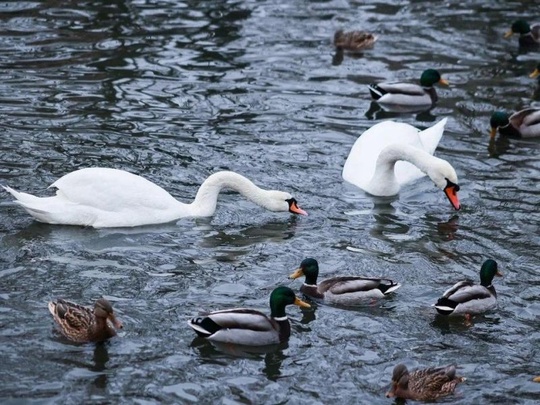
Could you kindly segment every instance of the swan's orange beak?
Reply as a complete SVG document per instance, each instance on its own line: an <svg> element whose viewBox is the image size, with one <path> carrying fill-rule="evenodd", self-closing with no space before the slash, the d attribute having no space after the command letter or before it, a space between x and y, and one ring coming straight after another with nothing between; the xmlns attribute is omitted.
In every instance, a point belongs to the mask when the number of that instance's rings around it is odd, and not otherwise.
<svg viewBox="0 0 540 405"><path fill-rule="evenodd" d="M535 78L539 76L540 74L540 69L536 68L538 69L536 69L528 76L531 78Z"/></svg>
<svg viewBox="0 0 540 405"><path fill-rule="evenodd" d="M459 186L455 184L450 184L450 185L445 186L444 191L447 197L455 210L459 210L461 207L457 193L458 189L459 191Z"/></svg>
<svg viewBox="0 0 540 405"><path fill-rule="evenodd" d="M307 212L302 209L298 206L297 201L293 198L289 200L287 200L289 203L289 211L296 214L308 216Z"/></svg>

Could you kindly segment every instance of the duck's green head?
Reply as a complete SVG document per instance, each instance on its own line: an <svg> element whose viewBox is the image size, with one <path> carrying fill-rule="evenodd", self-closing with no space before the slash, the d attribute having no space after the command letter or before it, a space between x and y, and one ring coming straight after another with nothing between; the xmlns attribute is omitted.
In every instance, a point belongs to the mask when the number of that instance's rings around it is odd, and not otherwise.
<svg viewBox="0 0 540 405"><path fill-rule="evenodd" d="M420 81L421 86L426 87L432 87L434 84L439 83L444 85L448 85L449 83L447 80L443 79L438 71L434 69L428 69L423 72L421 76Z"/></svg>
<svg viewBox="0 0 540 405"><path fill-rule="evenodd" d="M309 285L316 285L319 271L318 263L315 259L311 258L306 258L301 262L300 266L294 273L289 276L290 279L295 279L305 275L305 283Z"/></svg>
<svg viewBox="0 0 540 405"><path fill-rule="evenodd" d="M498 270L498 266L497 262L491 259L487 259L483 264L481 268L480 273L481 285L488 287L492 284L493 278L496 276L502 277L504 275Z"/></svg>
<svg viewBox="0 0 540 405"><path fill-rule="evenodd" d="M270 296L270 300L271 316L275 318L287 316L285 314L285 306L293 304L305 308L310 308L310 305L296 297L295 293L288 287L280 286L273 290Z"/></svg>
<svg viewBox="0 0 540 405"><path fill-rule="evenodd" d="M490 126L491 128L490 133L492 139L496 136L497 130L499 127L503 127L509 124L509 114L501 111L497 111L492 114L492 115L490 119Z"/></svg>
<svg viewBox="0 0 540 405"><path fill-rule="evenodd" d="M535 79L533 78L539 77L539 82L540 80L540 62L536 67L536 68L529 76L529 77Z"/></svg>
<svg viewBox="0 0 540 405"><path fill-rule="evenodd" d="M517 34L521 34L521 35L529 33L531 30L530 25L524 20L516 20L512 25L510 30L509 31L505 33L504 37L507 38L511 36L515 33Z"/></svg>

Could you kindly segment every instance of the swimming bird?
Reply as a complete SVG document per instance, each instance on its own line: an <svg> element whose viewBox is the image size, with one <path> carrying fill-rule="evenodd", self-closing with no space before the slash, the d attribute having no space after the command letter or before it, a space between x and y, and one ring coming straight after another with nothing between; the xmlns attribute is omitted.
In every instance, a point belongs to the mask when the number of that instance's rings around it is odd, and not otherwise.
<svg viewBox="0 0 540 405"><path fill-rule="evenodd" d="M364 302L369 299L375 299L383 297L398 289L401 285L389 279L381 278L373 278L354 276L344 276L329 278L317 284L317 280L319 273L319 268L317 260L310 258L306 258L301 262L300 267L288 277L294 280L305 275L305 281L300 290L304 295L317 299L321 299L330 304L355 305Z"/></svg>
<svg viewBox="0 0 540 405"><path fill-rule="evenodd" d="M490 133L491 139L495 137L498 130L501 135L510 137L523 138L529 138L540 137L540 108L530 107L519 111L511 115L505 112L497 111L493 113L490 119Z"/></svg>
<svg viewBox="0 0 540 405"><path fill-rule="evenodd" d="M502 273L498 269L498 265L496 261L489 259L483 263L480 272L480 285L475 284L471 281L467 280L458 282L446 291L440 299L434 305L438 313L444 315L464 315L468 318L474 314L480 314L495 308L497 304L497 295L494 287L492 283L494 276L502 277Z"/></svg>
<svg viewBox="0 0 540 405"><path fill-rule="evenodd" d="M433 401L437 399L453 393L458 383L465 381L464 377L456 376L456 365L451 365L440 367L433 367L417 370L410 372L404 364L397 364L393 371L391 387L385 396L388 398L393 397L418 401Z"/></svg>
<svg viewBox="0 0 540 405"><path fill-rule="evenodd" d="M115 316L112 306L109 301L104 298L101 298L96 301L94 308L85 307L78 304L60 299L48 303L48 308L59 328L59 331L68 339L77 343L100 342L108 339L116 335L116 333L112 326L117 329L123 328L122 324ZM112 325L109 324L109 320Z"/></svg>
<svg viewBox="0 0 540 405"><path fill-rule="evenodd" d="M514 34L519 34L519 46L536 46L540 44L540 24L534 24L531 27L527 21L521 19L515 21L512 25L510 30L505 33L504 36L506 39Z"/></svg>
<svg viewBox="0 0 540 405"><path fill-rule="evenodd" d="M41 222L53 224L91 226L95 228L120 227L130 227L171 222L184 217L203 217L212 216L215 212L219 193L224 188L230 188L240 193L249 200L270 211L279 211L307 215L298 205L296 200L289 193L273 190L265 190L258 187L246 177L232 171L223 171L212 174L202 183L193 202L189 204L179 202L162 188L140 176L122 170L107 168L85 168L70 173L55 181L50 187L57 187L56 196L42 198L17 191L9 187L4 187L28 213Z"/></svg>
<svg viewBox="0 0 540 405"><path fill-rule="evenodd" d="M407 83L395 82L386 82L374 84L368 86L372 98L382 105L386 104L390 105L414 107L429 106L437 102L438 99L436 91L433 85L437 83L445 85L449 84L447 80L442 78L439 72L434 69L427 69L422 74L420 80L420 85Z"/></svg>
<svg viewBox="0 0 540 405"><path fill-rule="evenodd" d="M368 32L355 30L356 31L345 32L341 30L336 31L334 35L334 44L337 49L353 53L361 51L367 48L372 47L378 38L378 37Z"/></svg>
<svg viewBox="0 0 540 405"><path fill-rule="evenodd" d="M448 118L444 118L432 127L422 131L408 124L391 121L384 121L373 126L364 132L355 142L344 165L342 173L344 180L375 196L390 196L398 194L401 187L421 178L427 174L437 187L443 190L453 207L457 210L461 208L457 193L459 189L457 174L454 169L446 160L432 156L442 136Z"/></svg>
<svg viewBox="0 0 540 405"><path fill-rule="evenodd" d="M270 296L270 303L271 313L270 317L259 311L245 308L237 308L212 312L204 316L194 318L188 321L188 325L201 337L214 341L249 346L261 346L280 343L289 339L291 330L289 321L285 312L285 307L292 304L305 308L310 308L310 305L296 297L293 291L289 287L280 286L273 290Z"/></svg>

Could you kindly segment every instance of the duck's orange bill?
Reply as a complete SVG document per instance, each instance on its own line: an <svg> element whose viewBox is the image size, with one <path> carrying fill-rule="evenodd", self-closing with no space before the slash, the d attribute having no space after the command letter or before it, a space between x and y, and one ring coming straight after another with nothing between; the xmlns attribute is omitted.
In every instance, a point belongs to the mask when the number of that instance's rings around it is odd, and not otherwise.
<svg viewBox="0 0 540 405"><path fill-rule="evenodd" d="M513 32L514 31L510 30L508 31L504 34L504 38L507 38L513 35Z"/></svg>
<svg viewBox="0 0 540 405"><path fill-rule="evenodd" d="M492 127L490 130L490 135L492 139L496 137L497 131L497 127Z"/></svg>
<svg viewBox="0 0 540 405"><path fill-rule="evenodd" d="M439 80L439 84L445 85L449 85L449 81L443 78L442 78Z"/></svg>
<svg viewBox="0 0 540 405"><path fill-rule="evenodd" d="M495 275L499 277L503 277L503 273L501 271L497 271Z"/></svg>
<svg viewBox="0 0 540 405"><path fill-rule="evenodd" d="M303 270L302 268L298 268L288 277L291 279L296 279L304 275Z"/></svg>
<svg viewBox="0 0 540 405"><path fill-rule="evenodd" d="M540 74L540 69L536 68L538 69L536 69L528 76L531 78L535 78L539 76Z"/></svg>
<svg viewBox="0 0 540 405"><path fill-rule="evenodd" d="M295 297L295 299L294 304L300 307L305 308L311 308L311 305L301 300L297 297Z"/></svg>
<svg viewBox="0 0 540 405"><path fill-rule="evenodd" d="M536 377L534 378L533 379L534 382L539 382L540 384L540 377Z"/></svg>
<svg viewBox="0 0 540 405"><path fill-rule="evenodd" d="M456 186L457 185L450 185L446 187L445 187L444 191L447 197L455 210L459 210L461 207L457 193Z"/></svg>

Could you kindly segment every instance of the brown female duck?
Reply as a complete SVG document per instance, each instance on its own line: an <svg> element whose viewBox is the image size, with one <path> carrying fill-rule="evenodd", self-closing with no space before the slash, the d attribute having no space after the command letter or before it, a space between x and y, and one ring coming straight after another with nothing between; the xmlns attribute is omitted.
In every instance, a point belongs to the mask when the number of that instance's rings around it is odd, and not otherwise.
<svg viewBox="0 0 540 405"><path fill-rule="evenodd" d="M392 397L422 401L432 401L452 393L459 382L466 381L464 377L456 376L456 365L450 365L443 367L431 367L426 369L416 370L410 373L404 364L399 364L394 367L392 378L392 385L390 390L385 396L389 398Z"/></svg>
<svg viewBox="0 0 540 405"><path fill-rule="evenodd" d="M345 32L342 30L337 30L334 35L334 44L337 50L339 50L353 53L355 52L359 52L365 49L373 46L377 39L377 36L367 32L363 31L355 31Z"/></svg>
<svg viewBox="0 0 540 405"><path fill-rule="evenodd" d="M106 340L116 335L115 331L108 322L109 320L116 329L120 329L123 327L121 322L115 316L112 306L109 301L104 298L101 298L96 301L94 308L85 307L71 302L60 299L48 303L48 308L59 327L60 332L68 339L77 343L98 342Z"/></svg>

